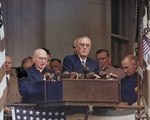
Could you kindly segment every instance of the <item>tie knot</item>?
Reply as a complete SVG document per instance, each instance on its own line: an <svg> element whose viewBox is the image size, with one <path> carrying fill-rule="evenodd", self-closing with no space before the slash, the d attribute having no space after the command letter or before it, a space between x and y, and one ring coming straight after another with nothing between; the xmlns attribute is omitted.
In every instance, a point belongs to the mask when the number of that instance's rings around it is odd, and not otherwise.
<svg viewBox="0 0 150 120"><path fill-rule="evenodd" d="M82 64L85 68L85 61L82 61Z"/></svg>

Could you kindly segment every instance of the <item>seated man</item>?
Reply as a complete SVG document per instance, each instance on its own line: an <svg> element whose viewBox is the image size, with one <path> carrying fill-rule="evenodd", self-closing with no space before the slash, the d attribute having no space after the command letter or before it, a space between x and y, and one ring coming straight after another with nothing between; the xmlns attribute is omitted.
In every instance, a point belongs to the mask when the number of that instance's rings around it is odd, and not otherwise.
<svg viewBox="0 0 150 120"><path fill-rule="evenodd" d="M96 52L96 57L95 55L96 59L99 61L100 66L101 66L103 71L104 71L108 74L112 73L116 75L117 75L118 79L120 80L127 75L125 73L122 69L118 68L116 68L111 65L111 58L109 54L109 51L104 49L101 49Z"/></svg>
<svg viewBox="0 0 150 120"><path fill-rule="evenodd" d="M137 73L136 71L138 66L136 57L132 55L128 55L124 57L121 63L124 71L126 74L126 75L121 81L121 102L126 102L129 104L127 105L132 105L135 101L136 103L137 97L137 92L136 94L135 89L137 86Z"/></svg>
<svg viewBox="0 0 150 120"><path fill-rule="evenodd" d="M52 71L50 71L50 70L46 68L47 62L47 52L46 54L45 50L41 49L36 49L34 52L34 54L32 58L33 58L33 61L34 63L30 68L26 69L28 76L26 77L19 78L18 83L19 87L19 91L20 93L23 97L24 98L29 95L29 88L30 84L35 83L33 82L43 81L44 79L42 75L46 74L44 73L50 73L51 75Z"/></svg>
<svg viewBox="0 0 150 120"><path fill-rule="evenodd" d="M58 58L53 58L52 60L51 58L50 65L50 69L54 71L62 71L62 69L61 60L57 59Z"/></svg>
<svg viewBox="0 0 150 120"><path fill-rule="evenodd" d="M63 70L61 71L65 72L63 71L68 71L69 73L74 72L76 72L82 74L83 72L83 67L87 67L89 68L89 72L96 72L94 73L99 74L100 70L99 64L97 60L92 59L88 57L89 51L90 53L91 45L91 40L86 36L81 36L83 37L79 37L77 41L76 46L77 54L71 55L69 55L64 58L63 65Z"/></svg>

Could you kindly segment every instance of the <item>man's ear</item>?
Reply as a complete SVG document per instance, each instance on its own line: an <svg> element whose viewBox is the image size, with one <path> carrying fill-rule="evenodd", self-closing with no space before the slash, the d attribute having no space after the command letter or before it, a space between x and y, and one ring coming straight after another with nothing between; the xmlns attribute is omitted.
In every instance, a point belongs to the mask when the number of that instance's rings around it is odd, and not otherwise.
<svg viewBox="0 0 150 120"><path fill-rule="evenodd" d="M35 61L35 57L33 55L32 59L34 63Z"/></svg>
<svg viewBox="0 0 150 120"><path fill-rule="evenodd" d="M135 63L135 67L138 68L138 63L139 62Z"/></svg>
<svg viewBox="0 0 150 120"><path fill-rule="evenodd" d="M78 50L78 46L76 46L76 50Z"/></svg>

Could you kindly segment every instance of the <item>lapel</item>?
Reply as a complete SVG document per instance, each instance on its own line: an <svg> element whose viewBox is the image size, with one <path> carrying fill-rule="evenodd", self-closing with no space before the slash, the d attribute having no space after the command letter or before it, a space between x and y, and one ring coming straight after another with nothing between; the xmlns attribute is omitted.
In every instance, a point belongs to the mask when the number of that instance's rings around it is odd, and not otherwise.
<svg viewBox="0 0 150 120"><path fill-rule="evenodd" d="M18 81L17 77L12 75L11 73L10 75L10 86L9 84L8 90L7 99L8 99L12 96L16 89L16 87L19 87L15 85L18 85L17 81L18 83Z"/></svg>
<svg viewBox="0 0 150 120"><path fill-rule="evenodd" d="M37 80L35 81L42 81L43 80L42 76L35 66L36 65L33 65L30 70L31 76L35 79Z"/></svg>
<svg viewBox="0 0 150 120"><path fill-rule="evenodd" d="M89 69L89 72L99 72L95 74L98 74L100 72L96 71L96 69L97 65L95 63L97 62L93 61L93 59L87 57L86 63L86 67L90 68Z"/></svg>
<svg viewBox="0 0 150 120"><path fill-rule="evenodd" d="M91 59L87 57L86 64L86 68L87 66L90 70L92 66L92 64Z"/></svg>
<svg viewBox="0 0 150 120"><path fill-rule="evenodd" d="M82 73L83 73L83 65L81 63L80 59L76 53L74 56L74 60L73 63L74 61L74 66L73 67L75 72Z"/></svg>

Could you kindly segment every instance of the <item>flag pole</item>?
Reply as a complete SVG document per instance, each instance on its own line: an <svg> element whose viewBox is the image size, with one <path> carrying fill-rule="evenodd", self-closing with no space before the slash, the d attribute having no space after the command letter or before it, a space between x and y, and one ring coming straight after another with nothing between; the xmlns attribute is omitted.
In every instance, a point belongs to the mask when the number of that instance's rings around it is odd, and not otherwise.
<svg viewBox="0 0 150 120"><path fill-rule="evenodd" d="M143 36L139 35L138 48L138 56L139 64L139 68L140 66L143 71L143 55L142 42L142 37ZM140 83L140 78L141 78L138 72L137 77L137 86L138 90L137 88L138 92L137 90L138 98L137 105L140 106L140 92L141 88Z"/></svg>
<svg viewBox="0 0 150 120"><path fill-rule="evenodd" d="M141 7L140 4L140 0L136 0L139 2L137 3L138 5L137 4L138 8L136 9L138 9L137 14L137 19L138 17L137 24L137 36L136 34L137 38L136 38L138 42L138 54L139 68L141 64L142 59L141 61L142 58L141 55L142 51L141 53L142 49L141 46L142 48L142 41L141 43L142 39L142 36L140 32L140 27L141 19L140 15L141 17L140 12ZM140 77L138 72L137 74L137 89L138 87L137 92L137 106L140 106L140 81L139 83L140 79L139 81Z"/></svg>

